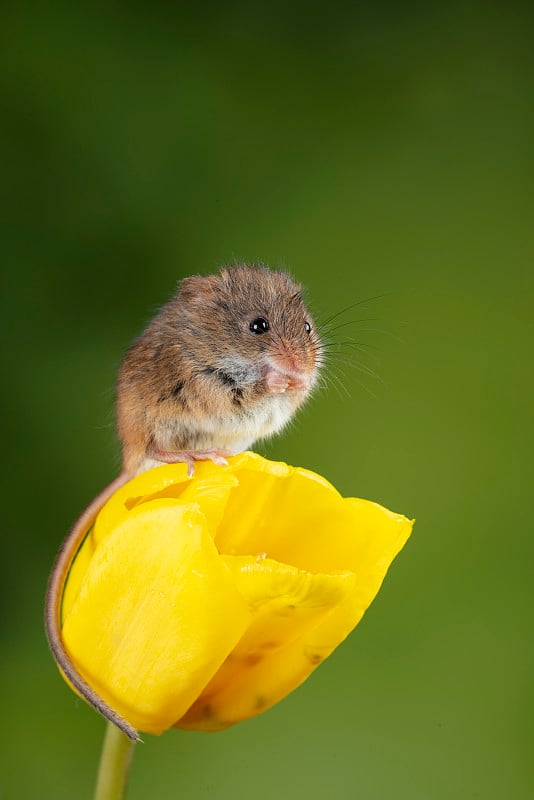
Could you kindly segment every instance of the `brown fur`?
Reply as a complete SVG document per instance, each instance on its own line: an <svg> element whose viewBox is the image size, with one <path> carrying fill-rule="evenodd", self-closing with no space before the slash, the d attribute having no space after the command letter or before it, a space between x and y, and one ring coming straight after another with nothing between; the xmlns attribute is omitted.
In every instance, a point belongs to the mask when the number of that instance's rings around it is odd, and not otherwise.
<svg viewBox="0 0 534 800"><path fill-rule="evenodd" d="M270 362L282 371L312 376L316 369L320 349L316 335L305 332L304 321L313 322L301 298L300 288L286 273L242 265L224 269L217 275L206 277L194 276L183 281L176 296L166 304L128 351L120 368L117 387L117 407L119 435L123 445L124 466L129 471L134 473L151 450L200 450L208 448L226 448L232 451L240 441L258 438L258 423L255 412L266 397L265 372ZM257 317L267 318L271 330L261 335L252 334L248 325ZM303 402L310 388L289 388L293 411ZM214 430L214 420L221 419L221 438ZM222 432L223 427L228 428L230 418L236 435Z"/></svg>

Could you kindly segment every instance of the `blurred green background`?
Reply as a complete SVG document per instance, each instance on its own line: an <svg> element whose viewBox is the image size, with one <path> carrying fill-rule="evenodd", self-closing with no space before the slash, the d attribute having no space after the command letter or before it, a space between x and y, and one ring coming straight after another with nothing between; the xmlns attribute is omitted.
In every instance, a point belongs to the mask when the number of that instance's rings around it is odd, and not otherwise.
<svg viewBox="0 0 534 800"><path fill-rule="evenodd" d="M129 798L363 798L367 799L531 798L533 790L532 613L533 356L534 331L533 208L533 14L527 3L505 1L433 4L206 3L185 8L165 3L4 3L0 25L2 234L3 418L2 701L0 799L90 798L104 725L99 717L68 691L48 653L41 622L46 579L58 545L78 512L118 471L119 459L113 424L113 383L122 352L183 276L242 259L288 268L308 287L308 302L320 318L356 302L384 295L342 315L339 336L364 343L364 350L331 359L331 387L318 393L288 432L256 449L268 456L317 469L346 493L366 497L418 519L412 539L394 564L376 601L349 640L294 694L263 716L217 735L172 732L146 741L136 752Z"/></svg>

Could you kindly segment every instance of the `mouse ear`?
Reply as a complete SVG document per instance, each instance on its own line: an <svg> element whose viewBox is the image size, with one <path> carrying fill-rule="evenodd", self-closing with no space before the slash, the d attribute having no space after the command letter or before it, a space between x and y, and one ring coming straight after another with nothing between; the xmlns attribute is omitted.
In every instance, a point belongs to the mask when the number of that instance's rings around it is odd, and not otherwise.
<svg viewBox="0 0 534 800"><path fill-rule="evenodd" d="M212 280L211 277L197 276L186 277L180 284L179 295L184 300L189 301L197 299L206 300L212 296L213 292Z"/></svg>

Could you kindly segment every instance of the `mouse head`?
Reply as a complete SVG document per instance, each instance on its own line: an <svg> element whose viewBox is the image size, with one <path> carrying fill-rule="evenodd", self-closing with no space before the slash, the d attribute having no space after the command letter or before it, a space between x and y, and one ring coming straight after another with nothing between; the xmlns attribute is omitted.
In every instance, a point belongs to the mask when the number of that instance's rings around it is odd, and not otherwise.
<svg viewBox="0 0 534 800"><path fill-rule="evenodd" d="M190 331L196 324L198 334L209 344L210 358L216 368L222 369L240 384L254 383L263 377L267 391L281 394L287 390L307 392L315 381L321 356L321 346L313 321L303 301L300 288L287 273L274 271L262 266L240 265L222 269L218 275L204 277L196 276L183 280L178 297Z"/></svg>

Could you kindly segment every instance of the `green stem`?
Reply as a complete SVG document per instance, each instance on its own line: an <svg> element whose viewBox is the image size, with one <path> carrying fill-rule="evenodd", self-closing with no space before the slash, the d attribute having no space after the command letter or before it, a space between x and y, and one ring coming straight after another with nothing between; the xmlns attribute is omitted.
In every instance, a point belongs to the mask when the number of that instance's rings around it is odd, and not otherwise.
<svg viewBox="0 0 534 800"><path fill-rule="evenodd" d="M134 742L123 734L114 724L108 722L105 735L100 761L94 800L122 800L125 796L126 786L130 767L133 755Z"/></svg>

